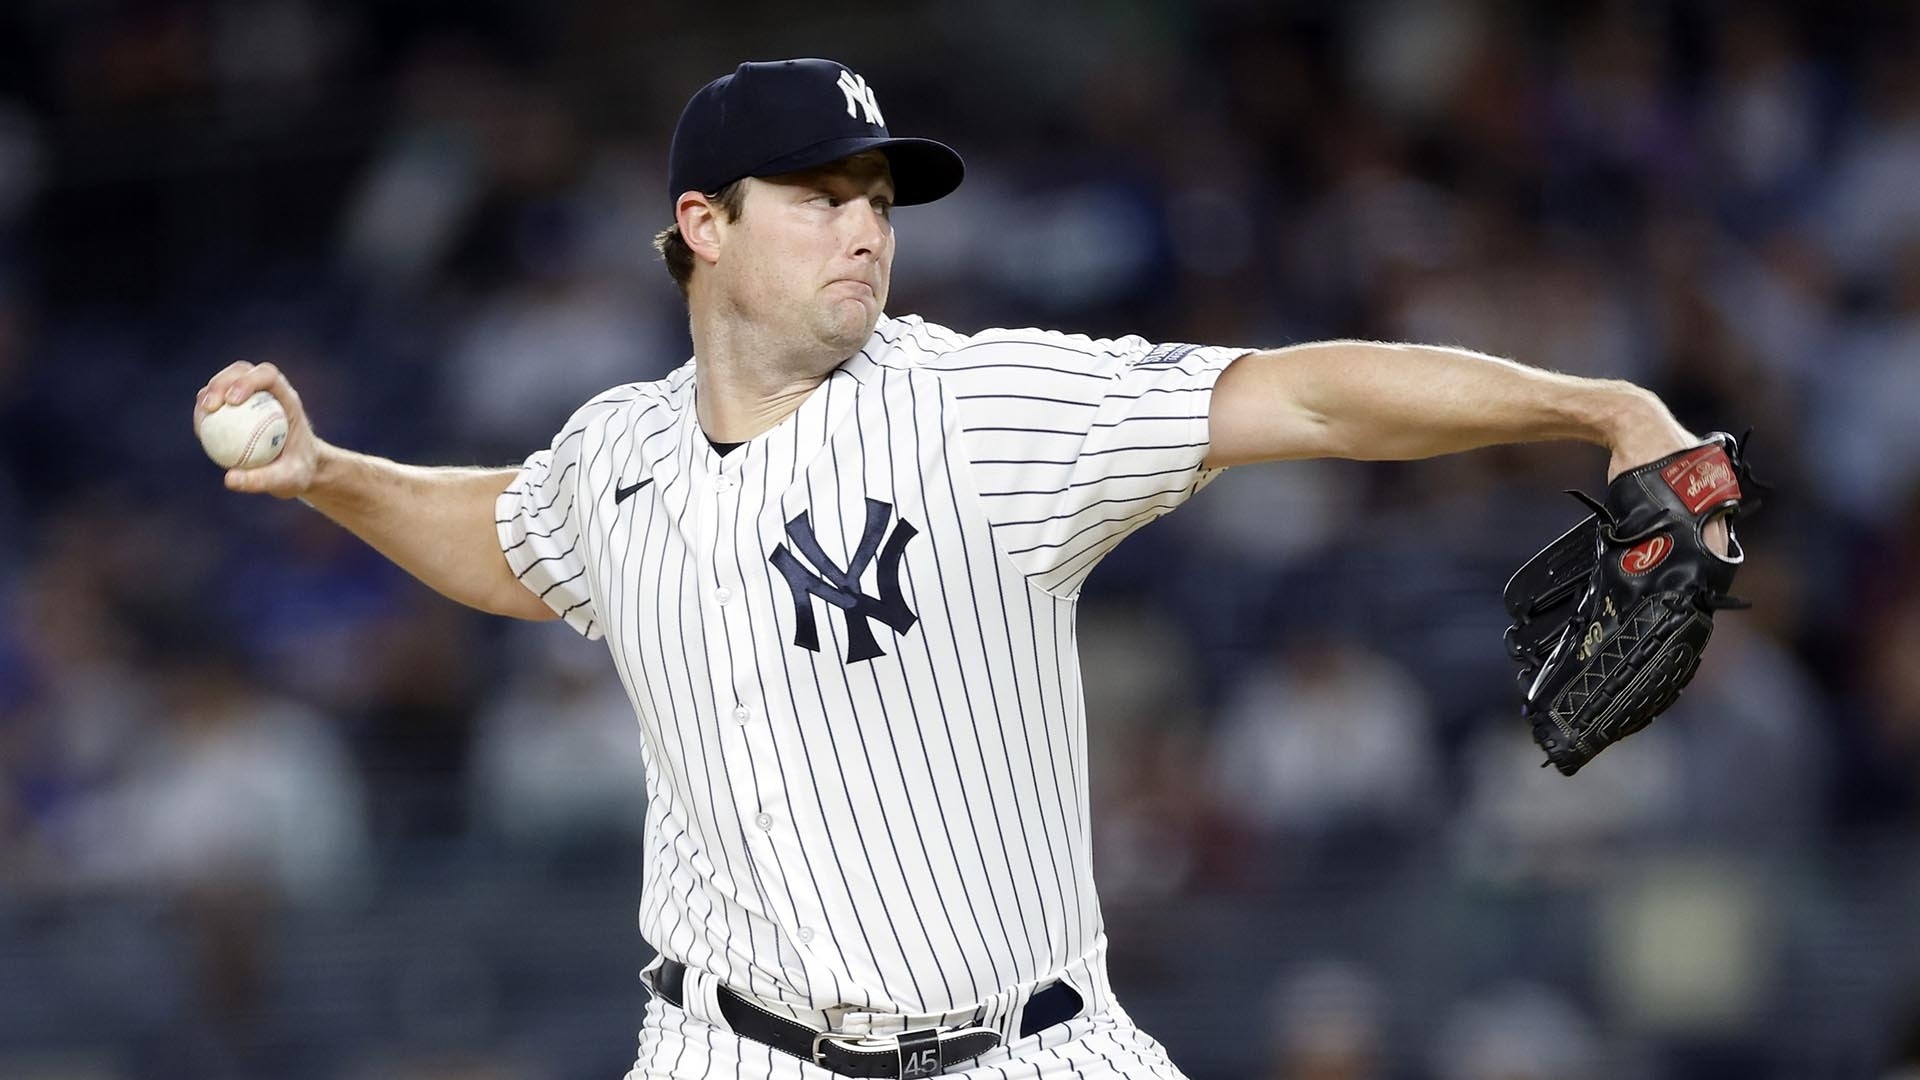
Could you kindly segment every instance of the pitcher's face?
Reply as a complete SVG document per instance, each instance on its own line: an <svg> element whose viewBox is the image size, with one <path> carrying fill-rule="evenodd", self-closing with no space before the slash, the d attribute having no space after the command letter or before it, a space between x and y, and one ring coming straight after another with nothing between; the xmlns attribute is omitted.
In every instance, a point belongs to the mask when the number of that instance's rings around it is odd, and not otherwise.
<svg viewBox="0 0 1920 1080"><path fill-rule="evenodd" d="M740 218L721 224L719 253L714 268L724 302L733 311L773 331L776 340L803 348L810 345L830 346L837 363L861 348L869 339L887 300L895 240L890 218L894 190L884 155L869 152L813 169L762 179L749 177Z"/></svg>

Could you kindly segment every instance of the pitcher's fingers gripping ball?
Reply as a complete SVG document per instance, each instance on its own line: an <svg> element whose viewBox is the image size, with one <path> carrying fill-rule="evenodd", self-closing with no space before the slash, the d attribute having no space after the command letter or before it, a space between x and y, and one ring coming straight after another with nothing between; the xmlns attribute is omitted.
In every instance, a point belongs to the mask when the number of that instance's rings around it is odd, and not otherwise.
<svg viewBox="0 0 1920 1080"><path fill-rule="evenodd" d="M203 447L213 461L225 468L253 469L272 462L280 453L288 435L288 421L284 409L270 392L261 389L239 404L225 404L204 416L199 423L197 433Z"/></svg>
<svg viewBox="0 0 1920 1080"><path fill-rule="evenodd" d="M1717 610L1747 606L1727 593L1744 555L1732 534L1731 519L1756 508L1763 488L1751 478L1740 442L1716 432L1701 444L1620 474L1609 486L1604 503L1573 492L1595 512L1524 565L1505 588L1505 605L1515 621L1506 634L1510 655L1520 663L1525 717L1550 764L1569 776L1612 743L1637 731L1672 705L1698 668ZM1727 557L1715 553L1705 532L1709 522L1727 519Z"/></svg>
<svg viewBox="0 0 1920 1080"><path fill-rule="evenodd" d="M226 489L239 493L265 494L284 499L304 498L314 481L324 447L309 425L299 394L274 364L236 361L214 375L197 393L192 414L194 429L213 461L228 465L223 480Z"/></svg>

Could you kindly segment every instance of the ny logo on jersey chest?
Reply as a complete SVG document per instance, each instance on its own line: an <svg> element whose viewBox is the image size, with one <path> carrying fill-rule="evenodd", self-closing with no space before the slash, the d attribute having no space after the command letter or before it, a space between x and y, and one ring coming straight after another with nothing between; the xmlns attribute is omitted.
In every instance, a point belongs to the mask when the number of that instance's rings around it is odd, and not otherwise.
<svg viewBox="0 0 1920 1080"><path fill-rule="evenodd" d="M827 556L817 540L808 513L804 511L786 523L785 531L799 557L784 542L775 548L769 559L790 585L796 612L795 645L817 652L821 651L812 601L816 597L845 615L847 626L847 664L885 655L875 638L869 622L874 619L900 635L918 621L900 590L900 562L908 542L918 533L913 525L900 519L888 534L887 526L894 510L890 504L869 498L865 500L866 516L860 542L844 569ZM861 591L860 579L877 557L877 598Z"/></svg>

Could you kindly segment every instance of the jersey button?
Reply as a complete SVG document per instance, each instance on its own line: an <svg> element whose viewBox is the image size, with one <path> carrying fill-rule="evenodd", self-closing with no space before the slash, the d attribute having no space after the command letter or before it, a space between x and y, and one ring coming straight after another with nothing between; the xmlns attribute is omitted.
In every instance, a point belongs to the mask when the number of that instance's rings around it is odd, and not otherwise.
<svg viewBox="0 0 1920 1080"><path fill-rule="evenodd" d="M725 475L714 477L713 488L716 492L724 493L730 491L734 487L736 482L733 477Z"/></svg>
<svg viewBox="0 0 1920 1080"><path fill-rule="evenodd" d="M759 813L754 820L755 824L763 831L771 831L774 824L774 819L770 814L764 813Z"/></svg>
<svg viewBox="0 0 1920 1080"><path fill-rule="evenodd" d="M714 592L714 599L718 604L723 605L729 603L733 596L732 592L728 587L720 586Z"/></svg>
<svg viewBox="0 0 1920 1080"><path fill-rule="evenodd" d="M804 944L812 941L815 935L813 930L809 927L802 927L798 929L797 936L800 942Z"/></svg>
<svg viewBox="0 0 1920 1080"><path fill-rule="evenodd" d="M732 713L732 717L736 724L744 726L750 722L752 715L750 709L745 706L739 706L734 709Z"/></svg>

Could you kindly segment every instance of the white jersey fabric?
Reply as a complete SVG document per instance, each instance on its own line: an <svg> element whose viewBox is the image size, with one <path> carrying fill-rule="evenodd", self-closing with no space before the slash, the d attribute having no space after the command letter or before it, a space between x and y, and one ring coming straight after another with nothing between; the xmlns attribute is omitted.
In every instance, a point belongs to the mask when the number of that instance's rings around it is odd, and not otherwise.
<svg viewBox="0 0 1920 1080"><path fill-rule="evenodd" d="M642 726L649 800L639 929L652 946L699 976L809 1015L958 1013L986 1006L1007 1015L1036 983L1065 976L1089 998L1088 1015L1107 1009L1102 922L1091 867L1085 718L1075 634L1076 596L1092 567L1125 537L1205 486L1210 390L1240 349L1093 339L1040 330L992 330L968 336L909 317L881 319L871 340L778 425L722 457L696 421L693 361L656 382L615 387L580 408L546 450L534 453L498 500L498 536L514 573L581 634L606 640Z"/></svg>

